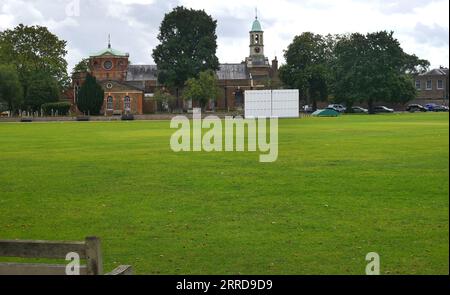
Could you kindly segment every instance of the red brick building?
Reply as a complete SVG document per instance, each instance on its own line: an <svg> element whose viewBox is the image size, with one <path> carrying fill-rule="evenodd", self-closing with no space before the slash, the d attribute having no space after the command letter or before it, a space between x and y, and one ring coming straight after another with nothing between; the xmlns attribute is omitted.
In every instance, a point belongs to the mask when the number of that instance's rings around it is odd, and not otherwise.
<svg viewBox="0 0 450 295"><path fill-rule="evenodd" d="M415 86L418 92L417 103L421 103L424 104L432 102L439 104L443 104L448 105L449 93L449 69L442 67L438 69L434 69L422 74L415 76Z"/></svg>
<svg viewBox="0 0 450 295"><path fill-rule="evenodd" d="M127 113L136 114L151 113L157 111L156 104L152 99L152 94L162 85L158 85L158 71L156 65L131 65L129 61L129 55L113 49L110 43L107 48L89 57L89 72L95 76L105 91L104 104L101 112L106 115L110 115ZM210 108L222 110L234 110L243 108L245 90L270 88L278 83L278 62L276 58L270 63L264 52L264 32L258 19L256 18L249 33L250 37L250 54L241 63L227 64L221 64L217 73L218 85L220 89L217 101L210 103ZM86 77L86 73L78 72L73 75L74 104L76 104L76 93ZM182 100L181 104L185 110L193 107L192 102Z"/></svg>
<svg viewBox="0 0 450 295"><path fill-rule="evenodd" d="M144 89L133 83L127 80L129 65L129 55L113 49L109 43L107 48L89 57L89 71L97 80L104 90L104 103L102 109L102 113L106 115L123 114L129 113L134 114L143 114ZM76 105L76 94L79 88L84 81L87 73L82 72L74 73L72 78L74 89L74 102Z"/></svg>

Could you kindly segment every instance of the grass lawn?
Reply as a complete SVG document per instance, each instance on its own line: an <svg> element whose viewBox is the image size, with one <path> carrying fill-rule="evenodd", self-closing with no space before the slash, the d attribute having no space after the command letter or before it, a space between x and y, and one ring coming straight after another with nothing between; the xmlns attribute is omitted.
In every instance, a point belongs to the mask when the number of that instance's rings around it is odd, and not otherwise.
<svg viewBox="0 0 450 295"><path fill-rule="evenodd" d="M340 118L314 118L280 121L279 161L268 164L259 163L259 153L173 153L168 144L174 130L169 129L169 121L150 122L72 123L0 123L0 239L83 240L86 236L95 235L101 237L106 271L120 264L132 264L137 274L365 274L365 254L377 251L381 257L382 274L449 274L449 114L403 114L369 116L344 116Z"/></svg>

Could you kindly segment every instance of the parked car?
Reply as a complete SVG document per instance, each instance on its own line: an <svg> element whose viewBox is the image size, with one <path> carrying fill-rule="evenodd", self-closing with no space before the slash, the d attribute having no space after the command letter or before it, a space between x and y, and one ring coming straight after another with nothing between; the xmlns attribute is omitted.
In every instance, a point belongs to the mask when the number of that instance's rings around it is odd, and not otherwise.
<svg viewBox="0 0 450 295"><path fill-rule="evenodd" d="M377 113L394 113L394 110L385 106L377 106L374 108L374 112Z"/></svg>
<svg viewBox="0 0 450 295"><path fill-rule="evenodd" d="M409 112L427 112L428 110L428 109L421 105L417 104L412 104L408 105L408 106L406 110Z"/></svg>
<svg viewBox="0 0 450 295"><path fill-rule="evenodd" d="M306 113L311 113L313 112L313 108L311 106L307 105L306 105L304 106L303 107L303 111Z"/></svg>
<svg viewBox="0 0 450 295"><path fill-rule="evenodd" d="M342 106L344 105L338 104L331 104L333 105L329 105L328 108L329 109L333 109L341 113L344 113L346 111L346 107Z"/></svg>
<svg viewBox="0 0 450 295"><path fill-rule="evenodd" d="M369 112L367 109L361 107L355 106L357 107L352 107L353 113L366 114Z"/></svg>
<svg viewBox="0 0 450 295"><path fill-rule="evenodd" d="M449 110L450 109L446 106L440 105L434 103L430 103L425 106L428 111L435 112L448 112Z"/></svg>
<svg viewBox="0 0 450 295"><path fill-rule="evenodd" d="M0 117L9 117L9 112L7 111L3 111L5 112L0 112Z"/></svg>

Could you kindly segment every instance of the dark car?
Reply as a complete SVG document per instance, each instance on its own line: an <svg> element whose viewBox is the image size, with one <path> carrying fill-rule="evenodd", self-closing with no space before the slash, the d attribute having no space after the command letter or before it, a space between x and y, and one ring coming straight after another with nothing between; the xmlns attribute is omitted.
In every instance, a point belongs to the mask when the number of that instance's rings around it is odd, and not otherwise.
<svg viewBox="0 0 450 295"><path fill-rule="evenodd" d="M377 106L374 108L374 112L377 113L394 113L394 110L390 108L388 108L385 106Z"/></svg>
<svg viewBox="0 0 450 295"><path fill-rule="evenodd" d="M429 110L421 105L417 104L411 104L410 106L409 104L406 110L409 112L426 112Z"/></svg>
<svg viewBox="0 0 450 295"><path fill-rule="evenodd" d="M426 105L426 109L431 112L448 112L449 110L449 108L445 106L436 104L435 103L431 103Z"/></svg>
<svg viewBox="0 0 450 295"><path fill-rule="evenodd" d="M353 113L362 114L367 114L369 111L366 109L361 107L355 106L357 107L352 107Z"/></svg>

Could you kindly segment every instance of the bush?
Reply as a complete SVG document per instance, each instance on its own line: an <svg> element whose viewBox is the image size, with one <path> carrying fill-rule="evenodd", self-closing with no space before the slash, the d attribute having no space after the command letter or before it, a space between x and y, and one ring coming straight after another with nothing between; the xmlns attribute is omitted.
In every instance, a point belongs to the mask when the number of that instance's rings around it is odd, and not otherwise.
<svg viewBox="0 0 450 295"><path fill-rule="evenodd" d="M56 114L56 112L61 116L66 116L68 113L71 107L71 104L66 102L57 102L55 103L47 103L42 105L41 107L45 115L52 115L52 111L53 109L53 114Z"/></svg>

